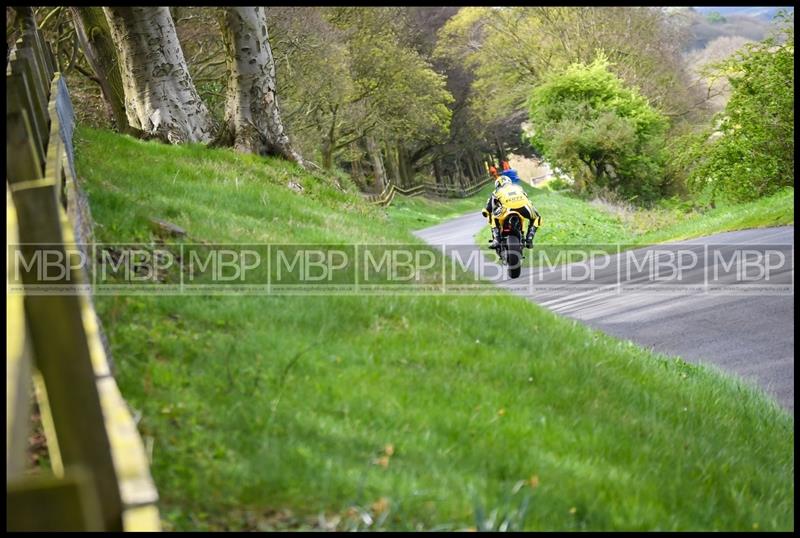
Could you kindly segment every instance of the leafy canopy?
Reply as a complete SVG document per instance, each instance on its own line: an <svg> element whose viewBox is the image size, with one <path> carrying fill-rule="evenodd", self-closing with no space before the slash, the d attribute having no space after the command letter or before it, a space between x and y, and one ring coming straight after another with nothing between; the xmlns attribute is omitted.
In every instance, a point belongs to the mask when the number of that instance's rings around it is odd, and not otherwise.
<svg viewBox="0 0 800 538"><path fill-rule="evenodd" d="M452 95L447 91L445 77L434 71L428 61L402 40L402 8L380 8L370 9L347 7L330 8L307 7L303 8L271 8L274 32L272 42L278 69L278 89L287 112L288 121L296 137L299 133L311 149L328 152L323 164L330 167L334 156L346 161L362 158L352 149L367 136L373 136L384 141L404 140L411 146L445 139L450 127Z"/></svg>

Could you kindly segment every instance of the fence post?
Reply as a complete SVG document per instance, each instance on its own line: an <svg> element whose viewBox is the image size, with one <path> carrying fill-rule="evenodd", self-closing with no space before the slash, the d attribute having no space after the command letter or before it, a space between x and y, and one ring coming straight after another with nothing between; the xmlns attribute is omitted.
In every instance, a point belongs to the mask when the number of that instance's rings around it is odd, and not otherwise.
<svg viewBox="0 0 800 538"><path fill-rule="evenodd" d="M40 110L46 107L49 97L47 93L49 86L49 81L42 78L43 75L38 66L33 52L29 49L17 47L12 53L13 59L24 59L30 67L30 76L29 81L35 92L38 102L38 106Z"/></svg>
<svg viewBox="0 0 800 538"><path fill-rule="evenodd" d="M18 285L15 258L9 250L7 260L7 413L7 476L12 479L21 476L25 465L27 444L30 421L31 356L30 349L30 339L24 321L23 297L9 289ZM18 244L17 218L10 191L7 184L7 246Z"/></svg>
<svg viewBox="0 0 800 538"><path fill-rule="evenodd" d="M104 519L104 529L122 530L122 507L107 435L103 427L104 420L96 387L90 352L83 329L79 297L75 295L32 295L36 285L41 283L35 273L22 272L26 290L25 305L37 366L44 379L64 465L87 465L93 469L92 480L99 496ZM31 259L37 249L25 245L32 243L46 244L66 260L68 253L63 243L55 190L55 178L47 178L50 183L17 190L13 193L19 217L21 249L24 259ZM62 279L55 281L62 284L76 284Z"/></svg>
<svg viewBox="0 0 800 538"><path fill-rule="evenodd" d="M7 109L6 151L7 165L7 179L16 178L20 181L32 180L40 177L42 172L42 162L39 156L33 137L33 130L27 112L21 109L15 111Z"/></svg>
<svg viewBox="0 0 800 538"><path fill-rule="evenodd" d="M22 108L27 111L29 119L35 127L34 134L38 137L33 140L43 156L47 138L48 127L46 115L44 111L47 105L47 101L38 85L30 63L26 57L17 55L17 51L12 51L11 58L7 75L17 75L23 80L18 87L25 92L27 104L14 101L12 97L7 94L7 112L10 108Z"/></svg>
<svg viewBox="0 0 800 538"><path fill-rule="evenodd" d="M25 33L18 41L18 48L20 48L31 51L31 56L41 79L45 84L51 80L52 76L46 63L44 52L38 37L38 32Z"/></svg>
<svg viewBox="0 0 800 538"><path fill-rule="evenodd" d="M28 111L33 109L33 104L25 78L20 73L13 73L6 76L7 91L7 114L11 111L24 110ZM44 160L43 144L38 142L46 138L46 126L43 121L38 119L38 114L34 114L28 119L31 120L31 138L37 142L34 145L40 161Z"/></svg>

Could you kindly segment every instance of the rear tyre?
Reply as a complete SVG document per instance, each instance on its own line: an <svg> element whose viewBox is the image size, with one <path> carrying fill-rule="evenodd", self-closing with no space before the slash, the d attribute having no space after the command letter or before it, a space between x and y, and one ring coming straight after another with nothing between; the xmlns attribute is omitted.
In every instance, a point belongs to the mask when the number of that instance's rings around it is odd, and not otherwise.
<svg viewBox="0 0 800 538"><path fill-rule="evenodd" d="M522 261L522 246L517 235L509 235L507 238L507 249L506 258L508 266L508 274L510 278L517 278L521 275Z"/></svg>

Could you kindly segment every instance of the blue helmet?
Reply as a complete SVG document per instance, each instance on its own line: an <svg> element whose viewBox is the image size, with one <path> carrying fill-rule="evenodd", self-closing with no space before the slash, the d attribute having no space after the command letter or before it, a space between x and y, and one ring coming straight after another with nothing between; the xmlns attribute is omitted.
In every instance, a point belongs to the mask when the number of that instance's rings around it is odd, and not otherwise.
<svg viewBox="0 0 800 538"><path fill-rule="evenodd" d="M521 180L520 179L516 171L517 170L512 169L502 170L501 175L507 177L511 180L512 183L517 183Z"/></svg>

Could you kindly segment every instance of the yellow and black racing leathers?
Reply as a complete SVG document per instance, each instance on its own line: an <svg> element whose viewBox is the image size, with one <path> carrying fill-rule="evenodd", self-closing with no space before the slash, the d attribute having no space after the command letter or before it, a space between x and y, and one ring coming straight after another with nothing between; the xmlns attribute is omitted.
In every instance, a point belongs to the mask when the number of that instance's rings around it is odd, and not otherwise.
<svg viewBox="0 0 800 538"><path fill-rule="evenodd" d="M496 243L499 238L499 221L494 213L498 205L509 209L513 209L517 211L528 220L529 224L528 231L526 237L526 246L531 249L532 243L532 239L541 223L541 216L532 204L521 186L508 182L501 185L495 189L487 202L486 209L488 213L488 222L493 232L493 248L495 248Z"/></svg>

